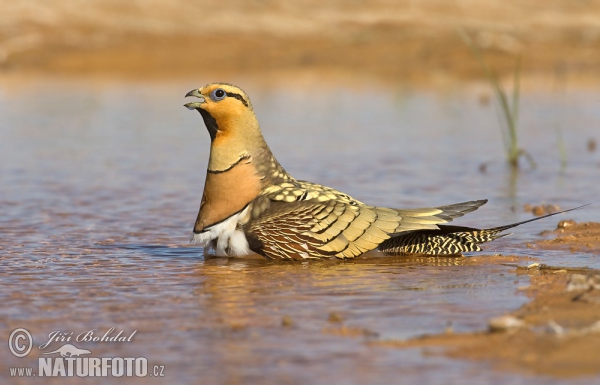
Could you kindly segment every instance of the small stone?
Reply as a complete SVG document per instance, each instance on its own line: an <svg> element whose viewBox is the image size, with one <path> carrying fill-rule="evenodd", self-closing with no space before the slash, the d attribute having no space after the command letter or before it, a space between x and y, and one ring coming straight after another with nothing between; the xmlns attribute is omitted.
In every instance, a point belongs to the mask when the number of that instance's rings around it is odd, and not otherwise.
<svg viewBox="0 0 600 385"><path fill-rule="evenodd" d="M514 330L521 328L525 326L525 322L522 320L515 317L511 315L506 315L493 318L488 321L489 330L492 332L504 332Z"/></svg>
<svg viewBox="0 0 600 385"><path fill-rule="evenodd" d="M534 263L527 266L527 268L528 270L533 269L539 269L540 265L540 263Z"/></svg>
<svg viewBox="0 0 600 385"><path fill-rule="evenodd" d="M529 204L524 204L523 208L524 212L531 212L533 211L533 207Z"/></svg>
<svg viewBox="0 0 600 385"><path fill-rule="evenodd" d="M563 335L566 333L566 329L564 328L553 320L549 320L551 321L548 321L548 325L549 329L558 335Z"/></svg>
<svg viewBox="0 0 600 385"><path fill-rule="evenodd" d="M559 222L557 226L557 229L562 229L573 226L577 224L574 220L563 220Z"/></svg>
<svg viewBox="0 0 600 385"><path fill-rule="evenodd" d="M574 291L582 291L589 290L591 286L589 280L587 276L582 274L573 274L570 278L567 284L566 290L567 292Z"/></svg>
<svg viewBox="0 0 600 385"><path fill-rule="evenodd" d="M560 207L557 205L553 204L549 204L544 206L545 213L550 214L560 211Z"/></svg>
<svg viewBox="0 0 600 385"><path fill-rule="evenodd" d="M541 216L545 214L545 210L543 206L534 206L532 209L533 214L536 216Z"/></svg>

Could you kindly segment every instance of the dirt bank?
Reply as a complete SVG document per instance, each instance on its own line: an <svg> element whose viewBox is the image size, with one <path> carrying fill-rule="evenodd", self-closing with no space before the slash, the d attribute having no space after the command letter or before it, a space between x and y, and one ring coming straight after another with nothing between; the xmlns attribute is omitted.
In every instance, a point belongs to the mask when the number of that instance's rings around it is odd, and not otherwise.
<svg viewBox="0 0 600 385"><path fill-rule="evenodd" d="M581 251L596 254L600 254L600 223L589 222L587 223L578 223L572 221L561 221L558 225L556 230L543 233L546 235L551 235L555 238L537 242L534 244L527 244L531 248L568 250L574 252Z"/></svg>
<svg viewBox="0 0 600 385"><path fill-rule="evenodd" d="M389 80L432 80L449 77L482 77L482 70L455 30L460 26L468 31L496 69L502 73L512 73L517 55L523 55L524 71L559 76L596 76L594 72L600 64L600 21L591 15L600 14L600 1L590 1L579 4L528 0L508 5L498 0L479 2L456 1L398 2L372 0L352 3L340 1L327 2L225 1L199 4L180 0L152 2L150 7L142 3L92 0L83 5L77 0L61 0L45 4L30 0L17 2L1 1L3 12L0 28L0 68L4 73L33 72L68 74L95 74L133 76L170 76L193 75L202 72L225 72L264 73L305 69L370 76L382 76Z"/></svg>

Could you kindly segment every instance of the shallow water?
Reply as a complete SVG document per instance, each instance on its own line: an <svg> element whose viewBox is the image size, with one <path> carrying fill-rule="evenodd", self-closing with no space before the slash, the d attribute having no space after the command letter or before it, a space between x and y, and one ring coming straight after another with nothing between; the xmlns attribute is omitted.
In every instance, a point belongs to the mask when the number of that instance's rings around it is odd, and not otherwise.
<svg viewBox="0 0 600 385"><path fill-rule="evenodd" d="M514 274L509 266L463 266L460 259L370 258L346 262L274 263L261 260L203 259L201 248L187 244L200 199L208 154L208 137L199 114L183 109L184 93L211 80L162 83L37 80L12 81L0 87L0 291L2 336L19 326L29 329L37 346L46 341L51 331L138 330L132 343L74 343L98 356L147 357L150 363L164 365L166 377L156 383L265 383L325 383L329 384L386 383L401 376L409 382L470 381L480 383L547 383L554 380L489 371L489 364L448 360L416 349L398 350L369 345L372 339L405 338L440 332L450 324L456 332L484 329L488 318L520 307L528 298L515 292L519 286L527 285L528 277ZM494 226L531 218L520 209L524 203L555 203L565 208L594 203L581 211L517 227L512 235L487 246L487 252L531 256L551 265L600 267L598 255L528 249L523 244L538 239L540 231L554 228L558 219L599 220L600 154L586 151L587 139L598 136L600 112L598 91L572 90L558 94L539 89L524 92L521 110L522 142L539 165L514 174L506 167L494 106L480 102L487 85L475 84L424 90L400 86L324 84L318 81L262 86L257 82L237 80L251 96L268 143L279 160L292 175L340 189L365 202L396 207L432 206L488 197L490 203L457 223L476 226ZM8 366L36 366L40 350L35 347L29 357L18 359L0 348L0 376L8 381ZM557 137L560 130L567 151L567 166L561 169ZM345 328L328 320L332 312L342 317ZM485 173L478 171L482 162L489 164Z"/></svg>

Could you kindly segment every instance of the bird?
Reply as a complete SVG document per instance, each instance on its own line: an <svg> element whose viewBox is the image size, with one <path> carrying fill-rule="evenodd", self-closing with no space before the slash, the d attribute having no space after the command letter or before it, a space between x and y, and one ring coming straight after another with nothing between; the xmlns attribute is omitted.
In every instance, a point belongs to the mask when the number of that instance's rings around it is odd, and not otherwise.
<svg viewBox="0 0 600 385"><path fill-rule="evenodd" d="M199 210L193 229L191 243L203 244L205 255L240 257L255 253L272 260L351 259L373 250L378 250L386 255L459 255L466 252L481 251L480 244L508 235L505 230L558 213L498 227L483 229L445 224L476 210L487 202L486 198L436 207L400 209L369 205L335 189L315 183L295 179L281 166L266 143L249 97L240 87L227 83L212 83L187 93L185 97L194 97L198 100L183 105L200 113L210 137L210 152L204 188Z"/></svg>

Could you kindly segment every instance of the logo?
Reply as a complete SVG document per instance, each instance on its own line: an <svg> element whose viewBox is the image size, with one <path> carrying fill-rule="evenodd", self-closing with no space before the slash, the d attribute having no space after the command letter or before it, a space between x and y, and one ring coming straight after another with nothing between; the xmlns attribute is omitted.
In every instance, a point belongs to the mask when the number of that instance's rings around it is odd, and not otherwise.
<svg viewBox="0 0 600 385"><path fill-rule="evenodd" d="M115 328L110 328L103 334L94 329L84 331L77 334L73 332L53 331L48 334L48 340L38 347L40 355L37 359L37 374L34 367L27 367L9 368L11 377L145 377L164 377L164 365L154 365L149 368L148 360L144 357L93 357L92 351L66 342L73 340L79 344L118 343L131 343L138 330L128 333L122 330L115 334ZM8 341L9 349L14 356L21 358L26 357L32 350L34 344L31 333L22 327L11 332ZM59 347L54 346L52 351L44 351L53 343L64 343Z"/></svg>
<svg viewBox="0 0 600 385"><path fill-rule="evenodd" d="M13 331L10 335L8 342L9 348L12 354L19 358L27 356L30 352L32 348L33 344L33 340L31 335L28 330L22 328L18 328Z"/></svg>
<svg viewBox="0 0 600 385"><path fill-rule="evenodd" d="M73 345L69 344L66 344L54 351L46 353L42 353L42 354L47 355L55 353L60 353L61 358L62 357L78 357L82 354L91 354L90 350L80 349L78 348Z"/></svg>

